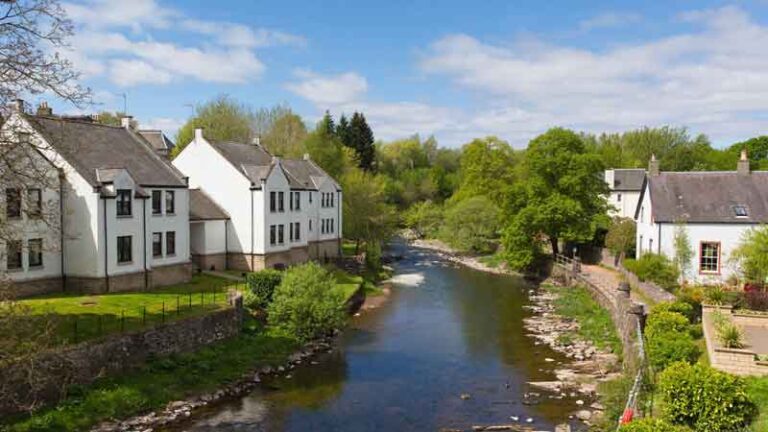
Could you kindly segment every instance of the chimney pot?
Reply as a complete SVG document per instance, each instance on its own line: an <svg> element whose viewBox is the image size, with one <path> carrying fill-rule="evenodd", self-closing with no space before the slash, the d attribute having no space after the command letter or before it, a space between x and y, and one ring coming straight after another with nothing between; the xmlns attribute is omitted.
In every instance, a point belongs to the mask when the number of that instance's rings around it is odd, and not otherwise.
<svg viewBox="0 0 768 432"><path fill-rule="evenodd" d="M737 172L742 175L749 175L751 170L750 167L750 162L748 158L748 154L747 149L742 149L740 159L737 164Z"/></svg>
<svg viewBox="0 0 768 432"><path fill-rule="evenodd" d="M37 109L37 115L40 116L50 116L54 115L52 110L49 106L46 101L41 101Z"/></svg>
<svg viewBox="0 0 768 432"><path fill-rule="evenodd" d="M309 153L304 153L303 155L303 159L307 161L311 160L310 159L310 157Z"/></svg>
<svg viewBox="0 0 768 432"><path fill-rule="evenodd" d="M201 128L195 128L194 132L194 136L195 140L200 140L204 139L203 136L203 129Z"/></svg>
<svg viewBox="0 0 768 432"><path fill-rule="evenodd" d="M132 123L133 117L131 116L124 116L122 117L121 118L121 126L127 129L131 129L132 127Z"/></svg>
<svg viewBox="0 0 768 432"><path fill-rule="evenodd" d="M648 170L649 176L657 176L660 174L659 161L656 159L655 154L652 154Z"/></svg>

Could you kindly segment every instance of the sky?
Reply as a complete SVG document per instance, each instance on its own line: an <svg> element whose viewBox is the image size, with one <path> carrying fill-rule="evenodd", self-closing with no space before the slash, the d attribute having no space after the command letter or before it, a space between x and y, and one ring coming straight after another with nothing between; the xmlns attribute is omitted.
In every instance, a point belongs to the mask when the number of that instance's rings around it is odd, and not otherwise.
<svg viewBox="0 0 768 432"><path fill-rule="evenodd" d="M539 133L557 125L591 133L616 132L647 126L686 126L692 134L704 133L719 147L765 133L768 122L768 1L728 3L702 1L612 2L457 0L322 1L138 0L70 0L63 3L77 30L64 54L82 74L82 81L93 90L95 105L84 111L123 110L124 93L128 110L144 127L161 128L171 137L194 111L194 106L220 95L228 95L255 108L287 103L311 125L328 109L337 118L341 113L364 112L378 139L391 140L419 134L423 137L434 135L442 146L458 147L477 137L496 135L520 149ZM59 112L82 111L49 100Z"/></svg>

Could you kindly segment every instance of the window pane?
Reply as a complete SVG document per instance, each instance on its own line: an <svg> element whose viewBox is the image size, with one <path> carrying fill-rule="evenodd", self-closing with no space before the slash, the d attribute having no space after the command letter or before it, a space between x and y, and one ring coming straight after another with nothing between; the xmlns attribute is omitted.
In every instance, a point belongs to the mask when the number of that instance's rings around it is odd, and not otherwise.
<svg viewBox="0 0 768 432"><path fill-rule="evenodd" d="M161 214L162 212L162 191L156 190L152 192L152 213L155 214Z"/></svg>
<svg viewBox="0 0 768 432"><path fill-rule="evenodd" d="M6 190L6 214L8 218L16 218L21 217L21 193L20 189L10 188Z"/></svg>
<svg viewBox="0 0 768 432"><path fill-rule="evenodd" d="M33 217L38 217L42 215L42 198L40 189L28 189L27 193L28 205L28 216Z"/></svg>
<svg viewBox="0 0 768 432"><path fill-rule="evenodd" d="M279 244L283 244L284 242L284 225L279 225L278 228L278 242Z"/></svg>
<svg viewBox="0 0 768 432"><path fill-rule="evenodd" d="M131 190L118 190L116 199L117 215L120 216L129 216L132 214L131 209Z"/></svg>
<svg viewBox="0 0 768 432"><path fill-rule="evenodd" d="M270 228L270 243L271 245L275 245L276 243L276 227L275 225L271 225Z"/></svg>
<svg viewBox="0 0 768 432"><path fill-rule="evenodd" d="M22 265L22 241L8 241L6 246L7 250L7 269L20 269Z"/></svg>
<svg viewBox="0 0 768 432"><path fill-rule="evenodd" d="M296 223L294 226L295 232L294 236L295 240L299 241L301 237L300 234L301 230L300 229L300 223Z"/></svg>
<svg viewBox="0 0 768 432"><path fill-rule="evenodd" d="M117 238L117 244L118 262L123 263L132 261L132 236L121 236Z"/></svg>
<svg viewBox="0 0 768 432"><path fill-rule="evenodd" d="M166 234L166 255L175 255L175 232L173 231L168 231Z"/></svg>
<svg viewBox="0 0 768 432"><path fill-rule="evenodd" d="M166 191L166 213L169 214L174 214L175 212L175 192L173 191Z"/></svg>
<svg viewBox="0 0 768 432"><path fill-rule="evenodd" d="M152 234L152 245L153 255L154 257L158 257L162 256L162 233L156 232Z"/></svg>
<svg viewBox="0 0 768 432"><path fill-rule="evenodd" d="M700 264L700 272L719 272L719 243L701 243Z"/></svg>
<svg viewBox="0 0 768 432"><path fill-rule="evenodd" d="M284 192L278 192L278 211L280 212L284 212Z"/></svg>
<svg viewBox="0 0 768 432"><path fill-rule="evenodd" d="M275 212L276 210L276 192L272 191L271 193L270 191L270 210L271 212Z"/></svg>
<svg viewBox="0 0 768 432"><path fill-rule="evenodd" d="M31 239L28 243L28 251L29 267L43 266L42 251L42 239Z"/></svg>

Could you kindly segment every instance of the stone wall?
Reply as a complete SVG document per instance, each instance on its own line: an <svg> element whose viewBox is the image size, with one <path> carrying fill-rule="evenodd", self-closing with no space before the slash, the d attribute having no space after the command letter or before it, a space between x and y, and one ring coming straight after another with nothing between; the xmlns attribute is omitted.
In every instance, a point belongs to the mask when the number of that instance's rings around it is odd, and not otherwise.
<svg viewBox="0 0 768 432"><path fill-rule="evenodd" d="M206 345L236 336L240 332L243 316L242 297L236 296L231 299L231 307L206 315L173 322L144 331L114 335L98 341L86 342L39 355L31 361L0 367L0 414L7 414L17 411L17 404L10 401L22 401L28 404L56 402L61 398L66 387L73 384L84 385L91 383L98 377L121 373L144 362L151 357L194 351ZM25 379L25 373L30 371L30 364L34 364L35 386L29 386L30 380Z"/></svg>
<svg viewBox="0 0 768 432"><path fill-rule="evenodd" d="M227 269L227 256L225 252L220 254L196 255L192 255L192 260L195 265L199 268L203 270L217 270L219 271Z"/></svg>
<svg viewBox="0 0 768 432"><path fill-rule="evenodd" d="M716 333L712 319L712 314L718 310L735 324L742 326L746 325L768 327L768 317L750 315L734 314L730 306L724 306L702 305L702 318L703 330L707 347L707 353L712 367L730 373L743 376L752 375L768 375L768 362L756 361L756 353L747 346L743 349L724 348L717 339Z"/></svg>
<svg viewBox="0 0 768 432"><path fill-rule="evenodd" d="M57 277L53 278L45 278L23 281L14 282L15 294L21 298L44 294L50 293L61 292L64 290L64 282L61 277Z"/></svg>
<svg viewBox="0 0 768 432"><path fill-rule="evenodd" d="M642 292L647 297L657 303L664 302L672 302L676 300L676 297L671 293L651 282L647 281L643 282L633 273L629 271L622 266L617 269L623 276L625 280L629 283L632 288Z"/></svg>

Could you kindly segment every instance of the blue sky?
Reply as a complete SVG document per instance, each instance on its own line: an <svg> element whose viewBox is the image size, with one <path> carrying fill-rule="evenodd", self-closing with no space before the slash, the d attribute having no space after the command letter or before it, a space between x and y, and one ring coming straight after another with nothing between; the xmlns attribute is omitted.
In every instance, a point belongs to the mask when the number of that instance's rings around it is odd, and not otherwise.
<svg viewBox="0 0 768 432"><path fill-rule="evenodd" d="M71 0L64 4L78 29L67 54L94 92L100 109L122 109L122 93L127 94L129 112L145 127L160 127L173 134L192 112L192 105L225 93L255 107L287 103L311 124L328 108L333 114L363 110L379 138L387 140L416 134L435 135L443 146L458 146L478 136L496 135L521 148L538 133L557 125L591 132L618 131L645 126L686 126L694 133L706 133L718 146L764 133L768 120L768 3L674 2L468 1L282 1L278 2L135 0ZM75 111L73 107L57 106L60 111Z"/></svg>

